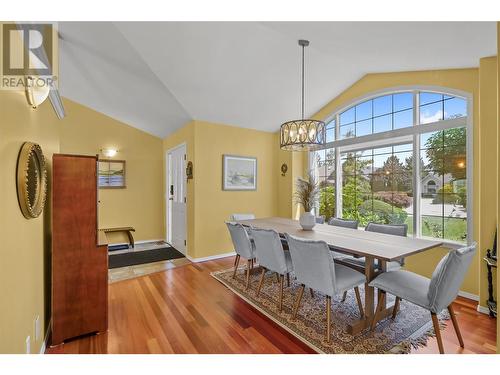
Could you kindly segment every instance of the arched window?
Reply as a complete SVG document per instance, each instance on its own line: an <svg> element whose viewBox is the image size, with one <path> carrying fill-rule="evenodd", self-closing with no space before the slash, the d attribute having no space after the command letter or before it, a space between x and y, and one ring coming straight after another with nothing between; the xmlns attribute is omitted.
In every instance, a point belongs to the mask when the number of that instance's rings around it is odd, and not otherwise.
<svg viewBox="0 0 500 375"><path fill-rule="evenodd" d="M471 100L467 95L427 90L411 89L380 93L358 101L335 112L327 121L327 146L310 154L311 165L320 182L319 214L328 218L333 216L359 220L362 227L371 221L383 223L408 223L410 236L440 238L447 241L463 243L471 239L471 198L467 195L471 170L466 149L473 147L466 140L472 136L469 115Z"/></svg>

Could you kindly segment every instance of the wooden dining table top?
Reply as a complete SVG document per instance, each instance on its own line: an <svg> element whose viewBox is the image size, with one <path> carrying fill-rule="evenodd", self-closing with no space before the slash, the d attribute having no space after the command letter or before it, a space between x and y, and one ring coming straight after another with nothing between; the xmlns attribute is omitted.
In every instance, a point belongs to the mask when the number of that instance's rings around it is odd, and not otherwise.
<svg viewBox="0 0 500 375"><path fill-rule="evenodd" d="M309 231L303 230L297 220L275 217L236 221L244 225L264 229L272 229L281 234L287 233L293 236L310 240L320 240L325 242L333 249L358 256L374 258L387 261L393 261L440 246L444 243L439 241L397 236L341 227L333 226L326 224L316 224L313 229Z"/></svg>

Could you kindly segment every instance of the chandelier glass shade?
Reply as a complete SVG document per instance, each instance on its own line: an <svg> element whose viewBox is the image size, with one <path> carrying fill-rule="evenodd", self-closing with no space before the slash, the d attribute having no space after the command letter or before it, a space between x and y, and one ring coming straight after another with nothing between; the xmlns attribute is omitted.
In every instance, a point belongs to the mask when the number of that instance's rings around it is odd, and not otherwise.
<svg viewBox="0 0 500 375"><path fill-rule="evenodd" d="M305 47L309 45L309 41L305 40L299 40L298 43L302 48L302 119L289 121L282 124L280 128L280 148L285 150L296 151L310 151L326 143L326 134L325 123L322 121L304 118L304 53Z"/></svg>
<svg viewBox="0 0 500 375"><path fill-rule="evenodd" d="M321 121L310 119L302 119L300 120L294 120L286 122L281 125L280 138L280 145L281 149L293 151L308 151L319 145L325 144L326 133L325 128L325 123Z"/></svg>

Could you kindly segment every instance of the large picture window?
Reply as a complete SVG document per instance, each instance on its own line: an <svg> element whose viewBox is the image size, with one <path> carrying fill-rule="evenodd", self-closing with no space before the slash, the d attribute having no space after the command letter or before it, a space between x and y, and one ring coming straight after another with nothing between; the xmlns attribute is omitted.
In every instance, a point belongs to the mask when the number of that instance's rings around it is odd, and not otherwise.
<svg viewBox="0 0 500 375"><path fill-rule="evenodd" d="M444 241L464 243L469 240L470 234L467 173L467 137L468 131L467 112L468 102L466 98L437 92L413 90L382 95L361 102L336 113L327 124L327 144L325 148L311 153L311 165L320 183L319 214L327 220L332 217L358 220L362 228L369 222L391 224L408 224L408 232L411 236L438 238Z"/></svg>

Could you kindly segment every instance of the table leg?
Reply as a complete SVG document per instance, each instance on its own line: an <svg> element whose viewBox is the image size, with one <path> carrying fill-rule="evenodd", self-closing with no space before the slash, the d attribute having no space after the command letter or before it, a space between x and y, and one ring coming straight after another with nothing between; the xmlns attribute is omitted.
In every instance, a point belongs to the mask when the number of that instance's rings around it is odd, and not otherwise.
<svg viewBox="0 0 500 375"><path fill-rule="evenodd" d="M379 262L379 266L380 272L386 272L387 270L387 265L386 261L382 260L379 259L378 262ZM387 302L387 298L383 298L382 300L383 308L384 310L386 308ZM377 300L380 301L380 296L382 292L379 289L377 292Z"/></svg>
<svg viewBox="0 0 500 375"><path fill-rule="evenodd" d="M374 288L369 286L369 282L373 281L374 273L374 259L371 257L366 257L365 266L365 275L366 279L365 286L365 314L367 319L369 320L373 317L374 311Z"/></svg>
<svg viewBox="0 0 500 375"><path fill-rule="evenodd" d="M354 322L352 325L348 326L348 333L354 335L362 331L370 326L374 316L375 304L375 298L374 288L368 285L370 281L372 281L375 276L374 261L374 257L365 257L365 274L366 278L365 287L365 317ZM380 311L377 315L378 320L383 319L392 314L392 309L384 307L384 309ZM385 271L386 267L385 261L382 265L382 271Z"/></svg>

